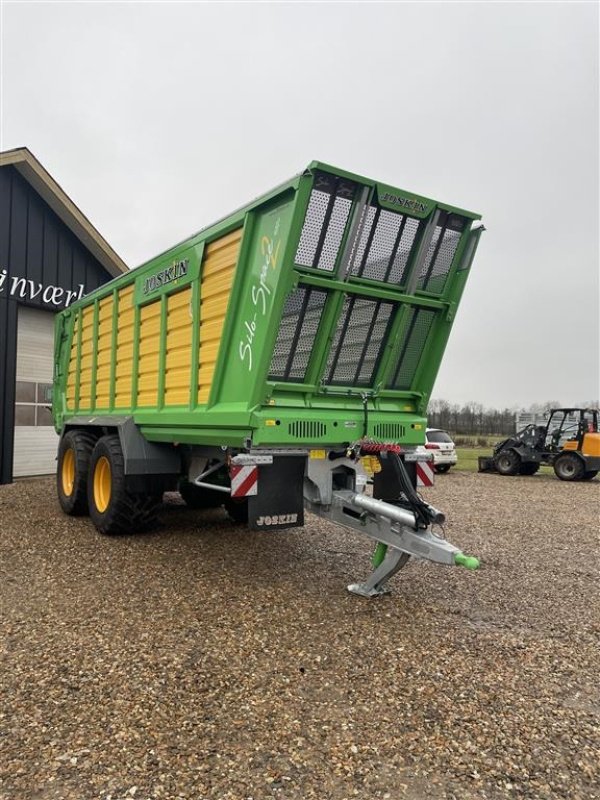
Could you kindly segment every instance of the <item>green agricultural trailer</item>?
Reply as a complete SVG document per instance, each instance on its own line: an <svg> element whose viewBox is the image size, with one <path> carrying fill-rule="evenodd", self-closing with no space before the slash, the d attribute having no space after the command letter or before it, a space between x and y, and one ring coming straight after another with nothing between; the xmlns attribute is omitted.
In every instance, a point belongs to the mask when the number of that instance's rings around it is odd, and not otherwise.
<svg viewBox="0 0 600 800"><path fill-rule="evenodd" d="M386 581L413 556L445 564L478 565L434 531L445 518L415 491L419 460L416 447L424 442L426 422L424 414L483 227L479 215L314 161L298 176L134 270L76 302L56 317L53 416L59 435L57 487L60 504L68 515L88 514L100 532L110 534L139 530L151 524L164 492L177 489L190 507L225 506L231 517L255 530L279 530L303 525L305 509L377 541L372 576L348 589L367 597L383 593ZM365 491L369 475L373 476L373 497Z"/></svg>

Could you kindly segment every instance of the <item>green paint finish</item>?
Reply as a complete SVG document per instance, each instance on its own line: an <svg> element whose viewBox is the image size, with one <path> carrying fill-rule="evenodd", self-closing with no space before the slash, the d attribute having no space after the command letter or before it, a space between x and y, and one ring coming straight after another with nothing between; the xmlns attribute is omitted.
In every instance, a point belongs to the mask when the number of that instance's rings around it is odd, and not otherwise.
<svg viewBox="0 0 600 800"><path fill-rule="evenodd" d="M375 549L372 555L371 562L373 568L375 569L380 566L383 562L387 553L388 547L387 545L381 542L377 542Z"/></svg>
<svg viewBox="0 0 600 800"><path fill-rule="evenodd" d="M462 553L456 553L454 557L454 561L456 565L465 567L466 569L473 570L479 569L480 565L480 561L475 557L466 555Z"/></svg>
<svg viewBox="0 0 600 800"><path fill-rule="evenodd" d="M76 403L70 414L78 409L82 310L112 293L115 300L120 289L134 284L133 361L131 407L114 411L117 302L113 306L109 413L130 413L150 441L244 447L250 439L255 446L317 447L339 445L367 437L409 445L423 443L426 422L423 415L437 374L482 230L471 227L479 215L315 161L306 171L224 219L199 232L126 275L122 275L76 303L58 317L56 332L56 369L53 410L57 431L62 429L66 413L65 399L71 342L76 337ZM204 251L208 245L242 227L243 233L230 290L222 305L224 315L208 403L197 404ZM167 310L168 294L191 285L190 326L189 400L177 406L164 406ZM155 406L137 409L140 317L143 304L160 299L159 362ZM446 220L454 238L454 256L448 264L436 263L435 279L428 282L426 258L434 259L436 222ZM431 325L411 350L412 361L405 363L402 381L392 381L415 314L430 315ZM344 331L345 310L351 302L363 309L352 318L351 335ZM394 259L399 252L406 263L402 277L392 278ZM382 213L383 226L360 214L372 205ZM332 371L332 345L348 334ZM287 362L286 370L270 372L276 346L279 361ZM401 219L416 234L409 240L402 240ZM328 172L327 190L318 195L315 185ZM378 326L377 317L382 308L390 312L389 322ZM296 287L297 307L285 302ZM356 379L363 367L368 379ZM356 184L348 195L348 180ZM218 257L210 269L219 270ZM366 417L363 398L368 397Z"/></svg>
<svg viewBox="0 0 600 800"><path fill-rule="evenodd" d="M223 378L218 400L225 403L235 401L242 391L247 398L249 406L259 402L258 389L263 389L265 373L270 362L272 349L266 343L278 329L273 327L273 319L279 317L281 306L289 285L290 273L284 271L284 265L289 262L289 255L286 251L293 205L292 200L286 194L282 203L271 204L253 219L249 247L243 270L238 269L237 292L230 305L229 316L232 321L232 333L228 350L222 354L229 368Z"/></svg>
<svg viewBox="0 0 600 800"><path fill-rule="evenodd" d="M54 319L54 334L55 338L54 347L54 379L52 395L52 402L53 408L60 409L60 413L64 415L67 411L67 404L66 395L68 376L69 362L73 341L78 336L78 327L71 319L71 315L67 313L63 316L57 314Z"/></svg>

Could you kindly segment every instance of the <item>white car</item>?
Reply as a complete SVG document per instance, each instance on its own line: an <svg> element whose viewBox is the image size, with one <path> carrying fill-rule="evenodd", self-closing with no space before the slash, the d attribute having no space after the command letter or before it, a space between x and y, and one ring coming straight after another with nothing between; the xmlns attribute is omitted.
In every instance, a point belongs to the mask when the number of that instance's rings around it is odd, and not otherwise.
<svg viewBox="0 0 600 800"><path fill-rule="evenodd" d="M426 453L431 453L433 457L433 463L436 473L444 473L449 471L450 467L457 463L457 456L454 443L448 433L439 429L428 428L426 431L426 445L417 447L417 452Z"/></svg>

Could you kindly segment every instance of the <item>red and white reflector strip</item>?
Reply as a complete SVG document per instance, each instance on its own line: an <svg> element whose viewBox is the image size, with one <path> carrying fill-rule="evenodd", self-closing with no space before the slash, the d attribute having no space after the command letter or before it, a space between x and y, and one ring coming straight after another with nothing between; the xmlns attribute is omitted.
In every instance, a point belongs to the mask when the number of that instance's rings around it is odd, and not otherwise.
<svg viewBox="0 0 600 800"><path fill-rule="evenodd" d="M237 465L233 464L230 467L231 489L231 497L241 498L242 497L253 496L258 494L258 466Z"/></svg>
<svg viewBox="0 0 600 800"><path fill-rule="evenodd" d="M417 487L429 487L434 485L434 467L432 461L416 461L416 471Z"/></svg>

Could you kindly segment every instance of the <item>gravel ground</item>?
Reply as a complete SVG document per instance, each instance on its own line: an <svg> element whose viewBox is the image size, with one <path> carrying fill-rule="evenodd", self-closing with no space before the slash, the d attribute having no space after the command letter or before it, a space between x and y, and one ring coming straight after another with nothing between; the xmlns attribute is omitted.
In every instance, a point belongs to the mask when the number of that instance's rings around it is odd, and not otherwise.
<svg viewBox="0 0 600 800"><path fill-rule="evenodd" d="M167 498L159 530L149 534L112 539L97 535L88 519L66 518L58 509L51 478L0 487L4 694L0 723L0 797L4 800L232 799L409 800L456 798L600 798L600 738L598 550L599 482L569 485L548 476L510 478L454 472L438 478L427 499L447 512L449 540L483 559L478 573L413 561L392 580L394 595L371 602L345 593L346 584L367 574L370 542L310 517L306 528L285 533L252 533L232 527L221 511L189 512L174 495Z"/></svg>

